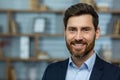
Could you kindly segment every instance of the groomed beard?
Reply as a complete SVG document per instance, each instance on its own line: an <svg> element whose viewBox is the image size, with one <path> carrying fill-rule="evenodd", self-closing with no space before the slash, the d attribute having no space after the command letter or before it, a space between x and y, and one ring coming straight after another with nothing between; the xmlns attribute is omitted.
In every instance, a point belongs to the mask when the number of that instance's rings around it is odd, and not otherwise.
<svg viewBox="0 0 120 80"><path fill-rule="evenodd" d="M91 51L92 50L93 50L95 43L95 35L94 38L92 42L90 42L92 43L88 45L86 50L84 51L85 52L80 55L74 55L74 54L70 46L72 44L72 41L69 46L68 42L67 44L67 40L66 42L66 45L71 55L72 56L76 58L77 59L81 59L87 56L87 54L88 56ZM76 43L76 41L73 42ZM78 44L78 41L77 42ZM81 41L80 42L81 44ZM87 43L86 42L86 44L87 44Z"/></svg>

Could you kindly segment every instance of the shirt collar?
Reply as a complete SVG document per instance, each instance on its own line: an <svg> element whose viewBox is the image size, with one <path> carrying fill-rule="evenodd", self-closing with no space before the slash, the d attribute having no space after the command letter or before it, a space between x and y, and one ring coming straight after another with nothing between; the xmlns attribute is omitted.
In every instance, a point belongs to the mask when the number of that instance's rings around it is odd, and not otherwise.
<svg viewBox="0 0 120 80"><path fill-rule="evenodd" d="M91 71L95 62L96 56L95 52L89 59L85 61L79 69L84 67L85 68L89 70L90 71ZM73 61L72 60L70 56L69 61L69 65L68 63L69 66L77 68Z"/></svg>

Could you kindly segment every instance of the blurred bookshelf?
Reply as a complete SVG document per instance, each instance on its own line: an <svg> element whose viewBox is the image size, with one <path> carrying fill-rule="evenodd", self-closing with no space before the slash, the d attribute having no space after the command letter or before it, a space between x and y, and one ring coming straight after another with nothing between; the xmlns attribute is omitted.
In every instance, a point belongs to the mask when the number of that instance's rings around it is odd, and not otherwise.
<svg viewBox="0 0 120 80"><path fill-rule="evenodd" d="M52 0L23 0L25 1L17 0L1 0L0 3L0 64L2 72L5 72L0 74L0 80L30 80L29 78L31 74L30 73L26 71L36 70L36 79L34 80L41 80L42 75L47 65L53 62L64 60L69 56L68 52L65 45L64 36L63 18L63 14L66 8L73 4L80 2L80 0L56 0L58 1ZM98 12L101 18L100 19L100 26L102 33L100 41L97 42L96 47L97 48L99 54L100 45L105 46L107 45L110 46L111 52L113 54L111 59L110 62L118 66L120 66L120 60L119 53L120 47L118 46L120 43L119 44L120 38L120 33L114 35L114 31L115 25L117 21L120 17L120 12L119 8L103 9L99 8ZM41 22L39 22L44 29L40 29L41 32L37 32L34 30L35 26L35 21L37 21L36 19ZM27 51L23 52L22 52L25 48L26 50ZM108 39L103 39L105 38L110 38ZM37 22L36 25L38 25ZM95 2L98 3L100 2Z"/></svg>

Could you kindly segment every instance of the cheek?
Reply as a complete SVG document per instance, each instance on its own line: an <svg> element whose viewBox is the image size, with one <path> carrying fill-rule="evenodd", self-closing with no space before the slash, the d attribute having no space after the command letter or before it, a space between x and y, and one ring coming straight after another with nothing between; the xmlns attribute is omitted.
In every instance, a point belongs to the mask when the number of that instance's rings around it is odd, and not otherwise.
<svg viewBox="0 0 120 80"><path fill-rule="evenodd" d="M95 39L95 35L93 36L91 36L88 41L88 43L90 46L93 42L94 44Z"/></svg>
<svg viewBox="0 0 120 80"><path fill-rule="evenodd" d="M85 38L88 44L91 44L95 38L95 36L89 36L87 35L83 38Z"/></svg>
<svg viewBox="0 0 120 80"><path fill-rule="evenodd" d="M72 35L66 34L65 37L67 42L69 43L73 40L74 36Z"/></svg>
<svg viewBox="0 0 120 80"><path fill-rule="evenodd" d="M71 39L69 38L71 37L66 36L68 37L65 37L67 43L70 44Z"/></svg>

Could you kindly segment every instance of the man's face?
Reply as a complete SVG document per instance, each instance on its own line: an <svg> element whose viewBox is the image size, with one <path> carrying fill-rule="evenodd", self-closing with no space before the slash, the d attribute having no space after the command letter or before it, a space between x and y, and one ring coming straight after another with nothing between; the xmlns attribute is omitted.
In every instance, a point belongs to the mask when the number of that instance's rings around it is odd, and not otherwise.
<svg viewBox="0 0 120 80"><path fill-rule="evenodd" d="M92 20L93 22L92 17L92 16L88 14L83 15L70 17L67 24L67 29L66 27L65 33L66 45L72 56L78 57L80 58L84 56L89 54L93 54L93 50L95 42L95 39L99 38L100 31L99 27L95 32L95 29Z"/></svg>

